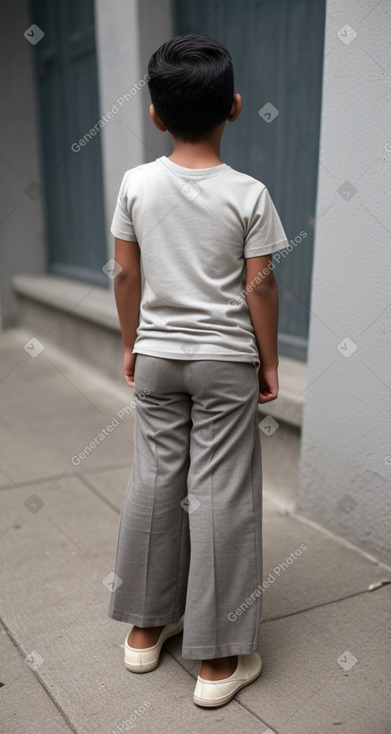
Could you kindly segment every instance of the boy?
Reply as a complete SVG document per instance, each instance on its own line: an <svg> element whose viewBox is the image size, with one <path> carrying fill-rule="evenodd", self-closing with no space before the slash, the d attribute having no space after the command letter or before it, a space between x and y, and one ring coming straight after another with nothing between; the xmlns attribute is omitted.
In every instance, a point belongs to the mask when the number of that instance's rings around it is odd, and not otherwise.
<svg viewBox="0 0 391 734"><path fill-rule="evenodd" d="M163 642L183 630L183 657L202 661L192 701L201 706L219 706L229 701L239 689L257 679L263 663L257 652L261 609L262 559L262 467L257 405L278 397L278 289L270 264L271 254L288 246L286 236L266 186L257 180L232 168L220 160L220 142L226 121L235 122L241 111L241 95L235 94L232 57L221 43L202 35L192 34L173 38L153 53L148 66L151 117L158 130L170 132L174 153L126 171L121 184L111 229L115 239L115 259L122 269L115 279L115 294L124 348L124 378L135 390L136 405L134 461L121 513L115 571L122 583L111 593L108 616L134 625L125 641L125 666L133 672L146 672L157 667Z"/></svg>

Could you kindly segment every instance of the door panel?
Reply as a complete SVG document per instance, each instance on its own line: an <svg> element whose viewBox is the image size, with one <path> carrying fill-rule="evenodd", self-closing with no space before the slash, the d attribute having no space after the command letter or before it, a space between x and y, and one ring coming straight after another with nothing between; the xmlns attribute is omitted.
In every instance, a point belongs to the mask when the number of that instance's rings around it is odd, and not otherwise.
<svg viewBox="0 0 391 734"><path fill-rule="evenodd" d="M47 0L31 0L31 18L45 33L44 38L34 46L38 85L40 120L48 242L48 271L54 273L107 286L107 279L100 268L107 262L100 138L99 132L75 153L70 146L84 137L100 118L95 44L94 11L94 0L55 2Z"/></svg>

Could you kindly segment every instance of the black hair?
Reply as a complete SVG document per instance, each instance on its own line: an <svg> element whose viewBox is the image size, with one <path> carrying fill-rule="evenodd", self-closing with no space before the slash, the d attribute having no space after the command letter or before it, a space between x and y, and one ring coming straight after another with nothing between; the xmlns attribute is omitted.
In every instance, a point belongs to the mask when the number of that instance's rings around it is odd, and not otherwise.
<svg viewBox="0 0 391 734"><path fill-rule="evenodd" d="M176 36L158 48L150 59L148 66L148 85L152 103L158 116L169 132L185 141L194 142L203 138L207 133L227 119L232 106L234 91L234 75L232 59L228 51L220 42L200 34L189 34Z"/></svg>

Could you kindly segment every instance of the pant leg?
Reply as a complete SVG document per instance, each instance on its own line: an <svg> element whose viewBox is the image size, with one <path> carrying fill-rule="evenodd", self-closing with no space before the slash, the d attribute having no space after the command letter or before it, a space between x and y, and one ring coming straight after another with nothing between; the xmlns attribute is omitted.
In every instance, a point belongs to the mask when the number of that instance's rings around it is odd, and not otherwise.
<svg viewBox="0 0 391 734"><path fill-rule="evenodd" d="M189 494L193 495L189 515L191 551L182 652L184 659L208 659L257 651L261 613L262 555L262 475L261 450L257 410L259 390L256 367L248 363L200 360L189 365L187 386L193 399L190 451L191 458L187 484Z"/></svg>
<svg viewBox="0 0 391 734"><path fill-rule="evenodd" d="M135 391L136 407L134 441L134 461L121 511L115 567L115 572L123 582L110 595L108 616L116 620L128 622L141 627L162 625L177 621L184 614L190 552L188 515L180 504L187 494L186 484L189 462L189 447L191 423L191 400L189 395L181 391L183 361L164 359L138 354L135 372ZM141 400L140 393L145 394L146 388L151 391Z"/></svg>

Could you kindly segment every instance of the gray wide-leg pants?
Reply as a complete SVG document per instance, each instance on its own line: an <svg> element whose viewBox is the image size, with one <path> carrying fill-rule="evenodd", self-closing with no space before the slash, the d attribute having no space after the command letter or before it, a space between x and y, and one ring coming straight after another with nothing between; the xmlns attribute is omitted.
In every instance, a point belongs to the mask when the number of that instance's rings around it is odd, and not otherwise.
<svg viewBox="0 0 391 734"><path fill-rule="evenodd" d="M136 360L134 397L136 402L134 437L134 460L121 511L115 569L121 582L110 594L108 617L143 627L163 625L175 622L184 614L182 656L189 659L209 659L257 651L261 616L262 554L262 469L257 407L259 391L256 367L252 363L212 360L182 360L153 357L139 353Z"/></svg>

